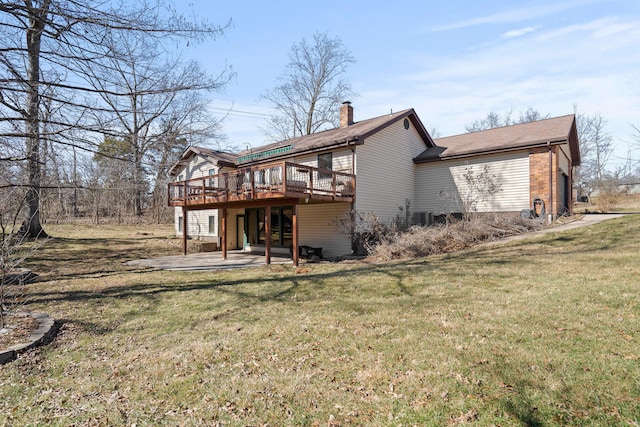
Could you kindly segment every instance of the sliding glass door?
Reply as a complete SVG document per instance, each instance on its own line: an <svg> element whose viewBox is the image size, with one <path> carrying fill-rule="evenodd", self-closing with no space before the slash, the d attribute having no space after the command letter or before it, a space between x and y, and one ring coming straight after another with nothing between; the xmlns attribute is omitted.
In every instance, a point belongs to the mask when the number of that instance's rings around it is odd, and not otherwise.
<svg viewBox="0 0 640 427"><path fill-rule="evenodd" d="M293 209L290 205L285 207L271 207L271 232L269 237L271 241L271 246L292 247L293 237L292 233L293 229ZM265 228L264 226L265 208L254 208L250 209L246 209L245 215L247 219L245 227L246 227L248 240L250 244L265 244Z"/></svg>

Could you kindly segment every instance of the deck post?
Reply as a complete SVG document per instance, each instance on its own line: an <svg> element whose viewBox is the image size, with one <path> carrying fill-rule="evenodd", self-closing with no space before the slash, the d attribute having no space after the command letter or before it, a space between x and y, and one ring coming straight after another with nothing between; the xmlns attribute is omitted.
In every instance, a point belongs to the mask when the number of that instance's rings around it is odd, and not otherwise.
<svg viewBox="0 0 640 427"><path fill-rule="evenodd" d="M222 248L222 255L224 260L228 259L227 258L227 208L223 208L221 209L222 219L221 223L222 233L222 240L221 244Z"/></svg>
<svg viewBox="0 0 640 427"><path fill-rule="evenodd" d="M332 195L334 198L335 199L336 194L337 196L337 176L335 172L333 172L332 175L332 190L331 188Z"/></svg>
<svg viewBox="0 0 640 427"><path fill-rule="evenodd" d="M269 265L271 264L271 206L267 205L265 209L265 252L266 264Z"/></svg>
<svg viewBox="0 0 640 427"><path fill-rule="evenodd" d="M287 179L288 181L287 172L287 163L283 161L282 164L283 171L282 174L282 184L283 192L286 196L287 192Z"/></svg>
<svg viewBox="0 0 640 427"><path fill-rule="evenodd" d="M184 205L182 208L182 246L183 255L187 255L187 251L188 223L187 216L188 218L188 211L187 209Z"/></svg>
<svg viewBox="0 0 640 427"><path fill-rule="evenodd" d="M299 256L298 233L298 203L293 204L292 230L292 253L293 265L297 267L299 263Z"/></svg>

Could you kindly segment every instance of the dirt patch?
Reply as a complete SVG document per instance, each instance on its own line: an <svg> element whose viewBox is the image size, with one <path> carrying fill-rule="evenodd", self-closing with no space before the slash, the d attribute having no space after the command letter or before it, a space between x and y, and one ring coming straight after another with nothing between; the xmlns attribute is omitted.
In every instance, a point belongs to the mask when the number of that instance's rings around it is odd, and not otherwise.
<svg viewBox="0 0 640 427"><path fill-rule="evenodd" d="M17 344L26 342L31 335L39 326L38 320L34 318L27 313L19 312L13 313L5 313L5 327L0 329L0 351Z"/></svg>

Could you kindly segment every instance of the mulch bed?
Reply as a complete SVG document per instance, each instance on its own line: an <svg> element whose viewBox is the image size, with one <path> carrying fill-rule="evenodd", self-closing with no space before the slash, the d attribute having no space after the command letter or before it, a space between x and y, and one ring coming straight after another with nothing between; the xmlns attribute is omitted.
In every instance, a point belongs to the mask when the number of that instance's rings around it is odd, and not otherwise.
<svg viewBox="0 0 640 427"><path fill-rule="evenodd" d="M5 313L5 327L0 329L0 351L7 349L13 345L25 342L39 326L39 322L27 313L21 312L13 312L9 313Z"/></svg>

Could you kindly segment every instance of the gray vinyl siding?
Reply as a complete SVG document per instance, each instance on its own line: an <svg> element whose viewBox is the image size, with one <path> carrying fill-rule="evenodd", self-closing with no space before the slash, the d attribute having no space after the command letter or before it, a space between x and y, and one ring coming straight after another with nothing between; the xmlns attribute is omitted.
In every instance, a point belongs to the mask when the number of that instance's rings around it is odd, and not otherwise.
<svg viewBox="0 0 640 427"><path fill-rule="evenodd" d="M299 244L317 247L323 247L323 256L337 256L351 254L351 241L337 230L336 221L340 218L348 214L351 208L351 203L328 203L326 204L303 204L299 205L298 231L299 231Z"/></svg>
<svg viewBox="0 0 640 427"><path fill-rule="evenodd" d="M218 210L194 210L192 211L188 211L187 223L188 231L187 235L193 238L207 240L213 240L217 241L219 226ZM175 211L176 227L176 234L181 236L183 234L177 230L179 230L179 222L182 215L182 209L177 207ZM216 229L213 234L209 232L209 216L214 216L215 218ZM214 239L209 239L210 236Z"/></svg>
<svg viewBox="0 0 640 427"><path fill-rule="evenodd" d="M409 129L405 129L402 121L395 123L366 139L363 145L356 146L356 193L355 210L364 213L374 212L382 222L388 224L399 215L404 216L406 211L400 211L399 207L405 208L408 200L411 211L415 202L415 166L412 160L421 153L427 147L411 123Z"/></svg>
<svg viewBox="0 0 640 427"><path fill-rule="evenodd" d="M200 238L204 239L210 237L218 237L220 226L218 209L209 209L207 210L194 210L188 211L187 223L188 231L188 236L195 238ZM182 234L179 230L179 219L182 215L182 207L175 207L175 225L176 235L181 236ZM215 218L216 230L212 233L209 232L209 216L214 216Z"/></svg>
<svg viewBox="0 0 640 427"><path fill-rule="evenodd" d="M529 155L525 152L480 157L472 159L435 162L421 164L417 165L416 179L416 203L414 212L430 212L436 215L446 213L461 212L461 208L455 200L456 195L467 191L467 185L463 176L467 165L472 166L475 174L482 173L485 164L489 166L489 173L496 176L496 180L501 186L501 190L491 197L478 203L478 212L514 212L529 208Z"/></svg>
<svg viewBox="0 0 640 427"><path fill-rule="evenodd" d="M211 160L206 158L202 156L197 156L196 160L191 159L191 161L185 165L185 166L176 176L176 180L178 180L179 176L182 175L184 180L205 176L209 175L209 169L215 169L217 174L220 169L218 165L213 164Z"/></svg>

